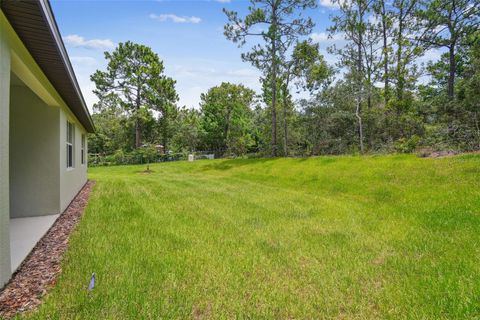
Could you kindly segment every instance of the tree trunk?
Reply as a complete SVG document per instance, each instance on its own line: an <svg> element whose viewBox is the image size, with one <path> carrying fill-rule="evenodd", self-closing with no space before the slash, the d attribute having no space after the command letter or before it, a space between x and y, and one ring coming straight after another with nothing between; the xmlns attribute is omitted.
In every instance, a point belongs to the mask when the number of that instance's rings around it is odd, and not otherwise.
<svg viewBox="0 0 480 320"><path fill-rule="evenodd" d="M135 147L137 148L141 147L142 142L141 141L141 129L140 124L138 119L136 119L135 122Z"/></svg>
<svg viewBox="0 0 480 320"><path fill-rule="evenodd" d="M454 91L455 77L456 71L455 50L455 41L453 40L449 48L449 68L448 89L448 98L453 101L454 95Z"/></svg>
<svg viewBox="0 0 480 320"><path fill-rule="evenodd" d="M276 110L276 76L272 75L272 79L273 79L275 79L275 81L273 80L272 81L272 127L271 131L272 137L272 156L275 157L277 156L277 125ZM274 68L271 69L275 69L275 66Z"/></svg>
<svg viewBox="0 0 480 320"><path fill-rule="evenodd" d="M371 86L372 88L371 79L371 75L369 70L368 78L368 82L367 97L367 107L369 111L371 110L372 106L372 101Z"/></svg>
<svg viewBox="0 0 480 320"><path fill-rule="evenodd" d="M355 114L357 118L359 127L359 138L360 150L362 154L364 153L363 134L363 127L361 113L361 104L362 100L361 97L362 93L363 71L362 73L363 67L362 63L363 61L362 55L363 35L359 30L359 34L357 46L358 46L357 50L357 89L358 87L357 94L357 105ZM359 11L359 22L363 24L363 9L361 8L361 4L358 5Z"/></svg>
<svg viewBox="0 0 480 320"><path fill-rule="evenodd" d="M480 149L480 127L478 118L478 114L479 113L475 112L475 118L474 116L475 121L475 125L477 134L477 141L478 143L477 148Z"/></svg>
<svg viewBox="0 0 480 320"><path fill-rule="evenodd" d="M276 13L276 6L274 5L272 9L272 13L273 17L272 22L274 33L272 37L272 47L271 51L272 63L271 77L272 95L272 129L271 127L272 141L271 143L272 147L272 157L277 157L277 130L276 107L276 97L277 91L276 70L277 72L276 57L277 52L276 43L277 34L276 36L277 29L276 31L277 26Z"/></svg>
<svg viewBox="0 0 480 320"><path fill-rule="evenodd" d="M455 55L456 37L457 33L456 32L456 19L453 19L452 15L456 12L456 5L455 1L452 1L452 8L450 9L448 14L449 20L447 24L450 35L449 48L448 46L449 52L449 74L447 88L447 94L450 101L454 99L454 90L456 67Z"/></svg>
<svg viewBox="0 0 480 320"><path fill-rule="evenodd" d="M225 125L223 135L223 146L222 148L226 150L228 149L228 136L230 128L230 123L231 111L230 107L228 107L227 112L225 119Z"/></svg>
<svg viewBox="0 0 480 320"><path fill-rule="evenodd" d="M362 98L361 100L362 85L361 81L362 77L361 72L362 68L362 64L361 43L360 45L362 37L360 33L360 42L358 45L358 54L357 61L358 75L357 84L358 88L357 93L357 105L355 114L357 118L359 127L358 131L359 135L359 138L360 150L362 154L364 153L363 134L363 127L361 113L361 108Z"/></svg>
<svg viewBox="0 0 480 320"><path fill-rule="evenodd" d="M382 25L383 47L383 54L384 58L383 62L384 68L384 95L385 105L389 104L388 103L390 94L389 89L389 85L388 54L388 48L387 25L387 16L385 5L385 0L383 0L382 3Z"/></svg>
<svg viewBox="0 0 480 320"><path fill-rule="evenodd" d="M288 133L287 114L287 105L288 101L287 96L287 89L284 89L283 94L283 114L284 134L284 156L287 157L288 157Z"/></svg>
<svg viewBox="0 0 480 320"><path fill-rule="evenodd" d="M364 152L364 148L363 139L364 141L363 134L363 127L361 115L361 100L360 96L357 96L357 103L356 112L355 114L357 118L359 127L358 131L359 135L359 138L360 150L363 155Z"/></svg>
<svg viewBox="0 0 480 320"><path fill-rule="evenodd" d="M402 62L403 40L403 33L402 35L403 29L403 3L400 9L399 20L399 24L397 38L397 94L397 100L402 102L403 98L404 84L404 79Z"/></svg>
<svg viewBox="0 0 480 320"><path fill-rule="evenodd" d="M168 148L168 123L166 122L164 122L163 129L163 135L162 139L163 149L164 154L167 154Z"/></svg>
<svg viewBox="0 0 480 320"><path fill-rule="evenodd" d="M141 129L139 117L140 101L140 87L137 87L136 95L135 116L135 148L137 148L141 147Z"/></svg>

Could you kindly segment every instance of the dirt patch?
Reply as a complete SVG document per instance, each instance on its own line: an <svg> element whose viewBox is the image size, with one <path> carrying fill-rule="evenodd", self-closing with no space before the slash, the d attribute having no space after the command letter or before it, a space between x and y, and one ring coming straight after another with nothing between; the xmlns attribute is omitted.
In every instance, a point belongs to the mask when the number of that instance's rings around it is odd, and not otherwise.
<svg viewBox="0 0 480 320"><path fill-rule="evenodd" d="M205 307L205 306L202 307L194 305L192 308L192 312L191 314L192 318L196 320L205 319L211 319L212 317L212 310L210 303Z"/></svg>
<svg viewBox="0 0 480 320"><path fill-rule="evenodd" d="M140 171L137 173L142 174L150 174L156 172L152 170L143 170L145 171Z"/></svg>
<svg viewBox="0 0 480 320"><path fill-rule="evenodd" d="M432 149L428 148L423 148L425 149L420 149L417 153L418 158L419 157L432 158L438 158L449 157L454 156L458 154L458 152L451 150L436 151Z"/></svg>
<svg viewBox="0 0 480 320"><path fill-rule="evenodd" d="M148 165L147 165L146 169L142 171L137 171L137 173L142 174L150 174L155 172L149 168L151 167Z"/></svg>
<svg viewBox="0 0 480 320"><path fill-rule="evenodd" d="M419 157L428 158L441 158L450 157L458 155L473 155L480 154L480 150L467 152L461 152L452 150L434 151L431 149L426 148L428 149L422 149L417 152L417 156Z"/></svg>
<svg viewBox="0 0 480 320"><path fill-rule="evenodd" d="M19 267L5 287L0 292L0 318L10 318L21 312L32 310L38 306L41 302L41 297L45 295L49 289L55 285L57 276L61 271L61 262L63 255L67 248L70 235L79 221L87 204L90 192L95 183L94 181L88 181L82 189L76 196L65 211L64 211Z"/></svg>

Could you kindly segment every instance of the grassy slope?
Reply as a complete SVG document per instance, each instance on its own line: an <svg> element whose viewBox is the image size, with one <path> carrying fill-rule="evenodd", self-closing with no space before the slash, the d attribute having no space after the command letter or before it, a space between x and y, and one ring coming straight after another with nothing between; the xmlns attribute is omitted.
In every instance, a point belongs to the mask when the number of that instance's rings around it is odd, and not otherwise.
<svg viewBox="0 0 480 320"><path fill-rule="evenodd" d="M148 175L137 173L143 166L133 166L90 169L90 175L97 183L85 216L73 237L64 264L64 273L39 312L31 317L92 318L234 318L406 318L480 318L480 156L463 156L441 159L420 159L413 156L383 156L379 157L327 157L307 159L231 160L168 163L151 166L155 173ZM97 272L97 285L90 297L85 292L92 271Z"/></svg>

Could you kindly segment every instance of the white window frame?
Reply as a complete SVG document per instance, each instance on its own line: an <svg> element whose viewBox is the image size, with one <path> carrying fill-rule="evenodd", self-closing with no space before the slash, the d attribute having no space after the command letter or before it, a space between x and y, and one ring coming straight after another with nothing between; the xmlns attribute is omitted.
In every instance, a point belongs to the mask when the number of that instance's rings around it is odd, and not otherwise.
<svg viewBox="0 0 480 320"><path fill-rule="evenodd" d="M67 169L73 169L75 166L75 147L74 149L75 143L75 126L72 122L68 121L67 120L66 133L66 165Z"/></svg>
<svg viewBox="0 0 480 320"><path fill-rule="evenodd" d="M81 136L81 164L84 165L85 165L86 162L85 159L86 139L86 135L82 133Z"/></svg>

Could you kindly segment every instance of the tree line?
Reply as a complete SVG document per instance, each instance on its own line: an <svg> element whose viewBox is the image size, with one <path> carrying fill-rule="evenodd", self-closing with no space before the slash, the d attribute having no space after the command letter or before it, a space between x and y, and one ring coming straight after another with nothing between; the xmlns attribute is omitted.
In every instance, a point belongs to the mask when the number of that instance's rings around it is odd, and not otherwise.
<svg viewBox="0 0 480 320"><path fill-rule="evenodd" d="M305 14L317 7L317 0L250 0L247 14L241 17L238 12L223 9L228 21L224 28L225 37L241 47L248 43L250 50L241 54L242 59L261 71L262 92L256 92L240 84L222 83L202 94L199 109L177 107L178 96L175 90L175 81L164 74L163 62L149 47L129 42L122 43L111 53L104 53L108 62L107 71L97 71L91 78L96 85L95 93L99 99L93 116L98 131L90 137L90 152L110 154L120 150L126 152L146 146L161 146L163 152L186 152L207 151L223 156L236 156L253 153L268 156L289 156L376 152L412 152L419 149L469 151L480 150L480 33L479 0L334 0L338 7L328 30L329 36L344 39L342 46L331 46L327 50L338 58L336 65L329 65L320 52L319 45L309 38L316 23ZM440 53L440 58L424 63L418 62L433 50ZM309 98L295 99L295 92L301 92Z"/></svg>

